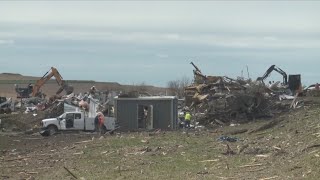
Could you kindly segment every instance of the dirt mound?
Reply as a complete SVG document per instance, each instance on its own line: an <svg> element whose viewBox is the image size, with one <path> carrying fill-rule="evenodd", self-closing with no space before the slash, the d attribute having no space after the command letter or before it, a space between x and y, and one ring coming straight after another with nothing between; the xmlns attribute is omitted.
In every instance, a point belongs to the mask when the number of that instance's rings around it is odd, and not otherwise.
<svg viewBox="0 0 320 180"><path fill-rule="evenodd" d="M7 75L14 76L23 76L21 74L15 73L1 73L0 76L4 76L2 75L7 76Z"/></svg>
<svg viewBox="0 0 320 180"><path fill-rule="evenodd" d="M43 112L37 112L35 113L30 113L24 114L26 113L18 114L6 114L0 115L1 123L1 127L5 129L7 131L24 131L35 128L39 127L39 124L41 120L45 118L45 113Z"/></svg>

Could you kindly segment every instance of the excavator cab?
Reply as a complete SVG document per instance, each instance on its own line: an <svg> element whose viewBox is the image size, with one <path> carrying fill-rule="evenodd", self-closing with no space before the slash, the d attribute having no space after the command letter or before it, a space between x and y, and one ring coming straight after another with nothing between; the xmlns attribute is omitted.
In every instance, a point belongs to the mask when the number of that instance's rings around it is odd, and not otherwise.
<svg viewBox="0 0 320 180"><path fill-rule="evenodd" d="M29 98L31 93L32 93L33 89L33 88L32 84L30 84L25 88L23 88L19 87L16 83L15 86L15 90L17 94L17 98Z"/></svg>

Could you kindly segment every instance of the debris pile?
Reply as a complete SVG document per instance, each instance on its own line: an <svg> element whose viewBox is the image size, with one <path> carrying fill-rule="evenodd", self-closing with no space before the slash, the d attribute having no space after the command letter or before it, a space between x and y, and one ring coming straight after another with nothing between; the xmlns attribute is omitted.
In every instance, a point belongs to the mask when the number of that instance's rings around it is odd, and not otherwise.
<svg viewBox="0 0 320 180"><path fill-rule="evenodd" d="M100 92L93 86L88 92L82 93L76 95L73 93L64 96L56 95L51 96L49 99L37 97L32 97L19 99L14 101L10 99L5 98L1 98L1 104L3 108L8 108L12 106L12 114L5 111L5 115L1 115L4 125L3 127L7 130L18 131L24 131L30 129L34 129L34 126L39 126L39 122L43 119L48 118L55 118L61 115L65 112L77 111L84 110L89 117L95 117L97 112L102 112L106 115L110 115L107 113L113 113L113 97L119 94L116 92Z"/></svg>
<svg viewBox="0 0 320 180"><path fill-rule="evenodd" d="M224 76L207 76L203 74L198 67L191 62L191 64L196 68L193 70L194 76L194 82L191 86L185 87L185 102L187 107L184 110L192 111L195 116L196 121L205 125L213 123L223 125L231 123L233 121L249 121L256 118L267 117L272 117L276 114L284 111L288 111L292 103L292 99L295 100L291 92L286 90L285 86L274 86L270 87L258 81L253 81L249 79L240 78L234 79Z"/></svg>
<svg viewBox="0 0 320 180"><path fill-rule="evenodd" d="M55 104L51 106L47 109L45 111L46 115L44 115L48 118L52 118L57 117L62 114L64 113L64 103L62 102L56 102Z"/></svg>
<svg viewBox="0 0 320 180"><path fill-rule="evenodd" d="M52 117L56 117L68 111L74 111L81 110L86 111L89 115L90 116L95 116L98 111L104 112L109 106L113 106L113 102L110 101L111 96L115 94L116 93L111 92L110 94L107 90L107 92L101 92L97 90L95 86L92 86L89 91L90 92L81 93L76 95L73 93L70 94L65 96L52 96L50 99L49 103L46 104L46 110L45 108L46 116L46 117L50 118Z"/></svg>
<svg viewBox="0 0 320 180"><path fill-rule="evenodd" d="M67 93L64 95L57 94L50 96L40 96L42 97L30 95L24 96L21 95L22 90L16 84L15 86L16 91L21 90L17 92L17 100L11 100L11 98L1 97L0 100L0 105L1 109L0 113L5 115L1 116L6 124L13 122L12 119L19 119L13 126L9 125L6 129L13 129L24 130L32 127L23 121L24 117L32 119L36 119L37 120L31 123L34 125L39 125L39 121L45 118L55 118L61 115L66 112L80 111L84 111L86 115L91 118L96 116L99 111L105 116L113 117L114 113L114 99L116 96L127 97L133 97L150 96L149 92L143 91L129 91L128 93L124 93L120 91L102 91L98 90L94 85L86 92L77 94L73 93ZM29 83L29 89L34 86ZM39 91L42 89L38 89Z"/></svg>

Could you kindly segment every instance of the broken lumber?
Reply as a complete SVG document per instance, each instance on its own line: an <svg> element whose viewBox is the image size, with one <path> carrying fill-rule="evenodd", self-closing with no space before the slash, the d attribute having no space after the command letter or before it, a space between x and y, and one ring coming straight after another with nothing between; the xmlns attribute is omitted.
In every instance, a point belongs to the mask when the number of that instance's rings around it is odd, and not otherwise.
<svg viewBox="0 0 320 180"><path fill-rule="evenodd" d="M258 180L269 180L278 178L280 176L272 176L274 177L262 178Z"/></svg>
<svg viewBox="0 0 320 180"><path fill-rule="evenodd" d="M71 175L76 179L78 179L68 168L64 166L64 169Z"/></svg>
<svg viewBox="0 0 320 180"><path fill-rule="evenodd" d="M13 161L17 161L25 159L25 157L19 157L21 158L16 158L4 160L7 162Z"/></svg>
<svg viewBox="0 0 320 180"><path fill-rule="evenodd" d="M249 164L251 165L247 165L239 166L239 168L253 167L260 166L262 166L264 164Z"/></svg>
<svg viewBox="0 0 320 180"><path fill-rule="evenodd" d="M300 93L296 93L296 95L295 95L293 100L290 106L290 108L296 108L296 103L295 103L297 98L299 94Z"/></svg>
<svg viewBox="0 0 320 180"><path fill-rule="evenodd" d="M73 144L79 144L91 142L94 140L85 140L87 141L76 142Z"/></svg>
<svg viewBox="0 0 320 180"><path fill-rule="evenodd" d="M272 147L277 150L282 150L280 147L274 146Z"/></svg>
<svg viewBox="0 0 320 180"><path fill-rule="evenodd" d="M303 149L302 152L303 152L309 149L313 148L320 147L320 144L315 144L310 146L309 146Z"/></svg>
<svg viewBox="0 0 320 180"><path fill-rule="evenodd" d="M198 161L201 162L215 162L219 161L219 159L215 159L213 160L208 160Z"/></svg>
<svg viewBox="0 0 320 180"><path fill-rule="evenodd" d="M268 154L259 154L261 155L256 155L256 157L266 158L271 156Z"/></svg>
<svg viewBox="0 0 320 180"><path fill-rule="evenodd" d="M225 123L217 119L214 120L214 121L219 124L221 125L225 125Z"/></svg>
<svg viewBox="0 0 320 180"><path fill-rule="evenodd" d="M227 177L215 176L216 177L220 179L238 179L238 177Z"/></svg>
<svg viewBox="0 0 320 180"><path fill-rule="evenodd" d="M265 166L264 168L255 169L251 169L245 171L247 172L256 172L261 171L266 169Z"/></svg>
<svg viewBox="0 0 320 180"><path fill-rule="evenodd" d="M81 155L85 153L83 152L82 150L81 152L73 153L73 155Z"/></svg>

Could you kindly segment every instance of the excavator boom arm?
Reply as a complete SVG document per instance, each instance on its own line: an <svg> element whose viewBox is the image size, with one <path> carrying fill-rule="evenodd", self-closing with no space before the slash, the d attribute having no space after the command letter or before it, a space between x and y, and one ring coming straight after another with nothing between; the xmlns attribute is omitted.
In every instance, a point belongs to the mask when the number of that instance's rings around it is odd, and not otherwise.
<svg viewBox="0 0 320 180"><path fill-rule="evenodd" d="M32 96L36 96L38 92L39 92L41 87L49 80L54 76L59 86L63 86L64 85L62 76L60 74L56 68L52 67L50 68L52 69L48 71L41 79L37 80L37 81L34 86L33 88L32 95Z"/></svg>
<svg viewBox="0 0 320 180"><path fill-rule="evenodd" d="M283 83L286 84L288 83L287 78L287 74L280 68L275 66L274 70L283 76Z"/></svg>
<svg viewBox="0 0 320 180"><path fill-rule="evenodd" d="M197 70L195 71L197 71L201 74L202 74L201 70L192 62L189 63Z"/></svg>
<svg viewBox="0 0 320 180"><path fill-rule="evenodd" d="M270 66L269 68L262 77L258 77L257 80L263 81L269 76L272 71L276 71L277 72L283 76L283 82L286 86L287 82L288 84L287 79L287 74L280 68L274 65Z"/></svg>

